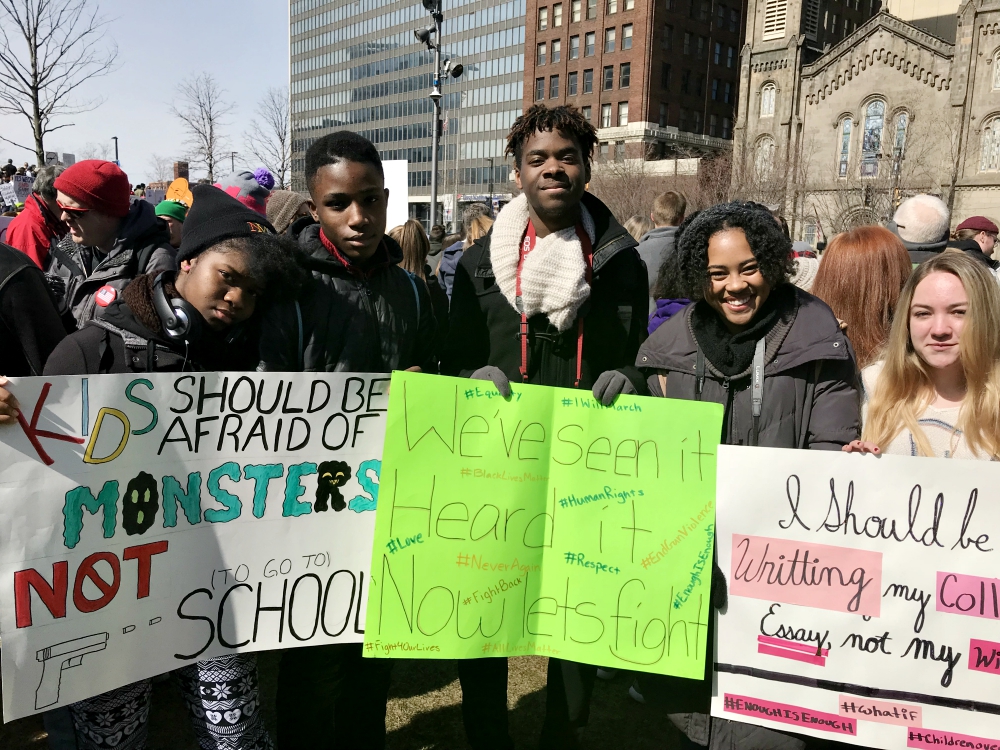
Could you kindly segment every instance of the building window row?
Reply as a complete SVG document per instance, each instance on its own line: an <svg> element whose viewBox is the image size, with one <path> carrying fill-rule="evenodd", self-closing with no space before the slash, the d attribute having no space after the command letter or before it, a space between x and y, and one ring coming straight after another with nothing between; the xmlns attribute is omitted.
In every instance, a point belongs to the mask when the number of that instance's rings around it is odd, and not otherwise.
<svg viewBox="0 0 1000 750"><path fill-rule="evenodd" d="M557 63L561 61L561 40L553 40L549 42L541 42L537 43L535 56L536 66L542 66L548 62ZM614 53L617 49L617 28L612 27L605 30L604 43L604 53ZM621 27L621 50L632 50L633 34L633 24L626 24ZM587 32L584 38L584 56L589 57L595 55L596 32ZM569 38L569 60L580 59L580 35L574 35Z"/></svg>
<svg viewBox="0 0 1000 750"><path fill-rule="evenodd" d="M461 170L461 176L460 180L461 184L487 185L492 182L494 183L503 183L507 182L509 175L509 167L505 166L493 166L491 175L491 167L481 167L465 168Z"/></svg>
<svg viewBox="0 0 1000 750"><path fill-rule="evenodd" d="M362 36L374 36L379 32L422 19L426 11L419 5L415 5L351 24L332 28L322 33L293 42L290 46L290 53L293 57L324 47L331 46L338 42ZM527 10L525 0L511 0L500 5L488 7L474 13L455 15L448 18L443 25L443 34L448 35L463 31L478 29L494 23L501 23L509 20L522 18Z"/></svg>
<svg viewBox="0 0 1000 750"><path fill-rule="evenodd" d="M551 14L548 6L538 7L536 27L538 31L545 31L551 28L558 28L562 26L564 14L563 3L556 3L551 6ZM578 23L583 20L584 2L586 5L586 20L593 20L597 18L597 0L571 0L569 10L570 23ZM606 15L612 15L618 13L620 7L625 11L633 11L635 6L635 0L606 0Z"/></svg>
<svg viewBox="0 0 1000 750"><path fill-rule="evenodd" d="M396 118L429 113L433 108L430 98L423 97L400 102L395 102L309 118L299 118L293 121L293 128L300 129L340 127L357 123ZM523 96L523 85L521 81L446 94L441 101L443 109L452 109L460 106L476 106L520 100Z"/></svg>
<svg viewBox="0 0 1000 750"><path fill-rule="evenodd" d="M585 69L583 73L583 80L582 93L579 88L579 71L569 72L567 76L568 85L566 92L568 96L574 96L579 93L588 94L593 93L593 69ZM618 66L618 89L626 89L630 87L631 69L631 63L623 63ZM602 69L602 91L609 91L614 89L615 72L615 65L607 65ZM553 75L548 78L548 98L553 99L559 98L560 75ZM535 100L540 101L546 99L546 78L542 76L535 79Z"/></svg>
<svg viewBox="0 0 1000 750"><path fill-rule="evenodd" d="M601 116L599 128L622 127L628 125L629 103L626 101L617 103L617 108L613 112L613 105L610 103L605 103L601 105Z"/></svg>
<svg viewBox="0 0 1000 750"><path fill-rule="evenodd" d="M294 62L291 66L292 75L298 75L322 68L332 66L358 58L382 53L412 42L412 34L407 32L396 35L398 42L368 42L347 48L332 51ZM471 55L517 45L524 44L524 27L520 26L470 38L444 47L444 52L449 55L467 57ZM391 58L371 65L380 66L383 73L416 65L395 68L390 67L397 58ZM428 53L412 53L417 56Z"/></svg>
<svg viewBox="0 0 1000 750"><path fill-rule="evenodd" d="M292 36L350 17L363 14L395 3L398 0L357 0L323 14L319 14L294 22L291 27ZM293 18L326 5L342 2L342 0L297 0L290 5L290 17ZM445 12L477 1L475 0L443 0L442 7Z"/></svg>
<svg viewBox="0 0 1000 750"><path fill-rule="evenodd" d="M462 142L460 149L461 149L460 158L465 159L488 158L495 158L503 156L506 143L504 138L470 142Z"/></svg>
<svg viewBox="0 0 1000 750"><path fill-rule="evenodd" d="M497 130L508 131L516 119L521 113L519 109L460 117L461 128L460 132L467 133L487 132ZM457 127L454 132L459 132Z"/></svg>

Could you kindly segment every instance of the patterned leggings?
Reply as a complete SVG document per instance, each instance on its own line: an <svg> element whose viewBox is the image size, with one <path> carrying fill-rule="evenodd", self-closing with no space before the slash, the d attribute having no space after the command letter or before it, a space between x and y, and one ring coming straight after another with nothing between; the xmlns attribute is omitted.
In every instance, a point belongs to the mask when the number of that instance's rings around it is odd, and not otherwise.
<svg viewBox="0 0 1000 750"><path fill-rule="evenodd" d="M236 654L189 665L175 672L191 716L193 727L200 747L204 750L273 750L273 743L263 723L258 689L256 656L252 654ZM146 747L151 696L151 680L143 680L70 705L79 750L142 750Z"/></svg>

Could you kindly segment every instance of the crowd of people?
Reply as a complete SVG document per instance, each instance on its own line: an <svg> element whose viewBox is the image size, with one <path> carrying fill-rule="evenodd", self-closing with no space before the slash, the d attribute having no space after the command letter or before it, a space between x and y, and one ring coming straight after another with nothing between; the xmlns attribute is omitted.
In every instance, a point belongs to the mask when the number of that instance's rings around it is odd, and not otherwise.
<svg viewBox="0 0 1000 750"><path fill-rule="evenodd" d="M121 168L98 159L38 170L32 193L0 248L0 373L5 376L232 370L339 372L421 371L489 381L506 397L513 382L589 390L606 406L622 394L716 402L725 407L722 443L738 445L997 460L1000 456L1000 286L992 254L999 228L984 216L966 218L951 235L949 209L936 196L916 195L901 203L888 227L862 226L836 235L820 256L808 244L791 242L786 223L764 205L736 200L688 214L685 197L674 191L650 198L650 214L620 221L587 189L597 132L576 108L537 105L516 120L506 140L519 194L496 215L482 203L466 208L460 235L414 221L386 228L387 196L379 153L365 137L342 130L315 140L304 158L309 196L273 189L262 176L243 171L192 190L191 205L169 199L155 206L137 198ZM382 748L393 660L363 659L360 643L288 649L281 656L277 693L278 748ZM252 653L188 664L176 674L202 748L274 748L256 707L260 699ZM637 674L632 697L670 716L688 747L780 749L827 746L809 738L709 716L712 658L709 650L704 681ZM144 748L152 689L146 679L46 714L50 748L99 748ZM514 747L508 728L506 659L482 658L458 663L468 743L477 750ZM540 748L576 748L587 724L594 683L608 671L551 657ZM206 720L211 686L227 685L225 720ZM0 429L16 420L19 404L0 378ZM713 608L726 606L726 577L716 568L712 583Z"/></svg>

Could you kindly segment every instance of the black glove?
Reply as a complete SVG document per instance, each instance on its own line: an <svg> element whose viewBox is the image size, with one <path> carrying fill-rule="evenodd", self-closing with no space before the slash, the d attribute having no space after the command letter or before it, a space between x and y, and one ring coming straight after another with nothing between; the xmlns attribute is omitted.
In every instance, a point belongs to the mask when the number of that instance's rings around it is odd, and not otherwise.
<svg viewBox="0 0 1000 750"><path fill-rule="evenodd" d="M495 366L485 366L474 371L471 376L472 379L491 381L499 391L502 397L506 399L510 397L511 393L509 380L505 373L499 368Z"/></svg>
<svg viewBox="0 0 1000 750"><path fill-rule="evenodd" d="M717 564L713 563L711 594L711 602L713 607L717 610L722 610L727 606L728 600L727 582L724 574Z"/></svg>
<svg viewBox="0 0 1000 750"><path fill-rule="evenodd" d="M598 377L592 389L594 397L605 406L611 406L619 394L635 395L637 391L629 379L622 373L616 370L610 370L603 373Z"/></svg>

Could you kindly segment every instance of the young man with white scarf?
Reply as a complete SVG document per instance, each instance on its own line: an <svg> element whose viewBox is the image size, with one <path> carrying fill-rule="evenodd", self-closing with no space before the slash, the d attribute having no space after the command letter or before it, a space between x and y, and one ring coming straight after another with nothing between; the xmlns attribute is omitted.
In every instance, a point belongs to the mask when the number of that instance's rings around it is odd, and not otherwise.
<svg viewBox="0 0 1000 750"><path fill-rule="evenodd" d="M500 212L490 233L465 251L455 277L448 338L442 363L443 373L492 381L504 397L510 395L510 381L551 386L593 389L594 395L609 405L619 393L646 393L646 386L634 363L638 348L646 336L647 274L634 240L600 200L585 192L591 173L591 157L597 138L595 129L572 105L549 109L537 104L517 119L508 136L506 153L514 158L517 187L523 192ZM462 660L458 667L463 691L463 720L473 750L512 749L507 723L507 659ZM547 709L540 748L574 748L587 721L596 666L549 659Z"/></svg>

